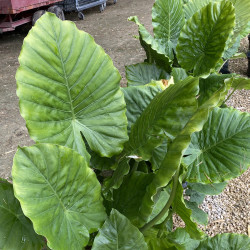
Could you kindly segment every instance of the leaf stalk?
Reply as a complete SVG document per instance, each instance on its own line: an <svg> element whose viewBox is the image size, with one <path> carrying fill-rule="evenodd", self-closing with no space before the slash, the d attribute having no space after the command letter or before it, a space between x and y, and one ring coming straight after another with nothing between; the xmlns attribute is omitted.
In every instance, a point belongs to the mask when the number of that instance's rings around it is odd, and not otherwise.
<svg viewBox="0 0 250 250"><path fill-rule="evenodd" d="M176 192L178 184L179 172L179 166L173 178L173 185L169 199L166 204L158 215L156 216L150 221L143 226L140 230L142 233L147 230L153 226L166 214L174 200L174 199Z"/></svg>

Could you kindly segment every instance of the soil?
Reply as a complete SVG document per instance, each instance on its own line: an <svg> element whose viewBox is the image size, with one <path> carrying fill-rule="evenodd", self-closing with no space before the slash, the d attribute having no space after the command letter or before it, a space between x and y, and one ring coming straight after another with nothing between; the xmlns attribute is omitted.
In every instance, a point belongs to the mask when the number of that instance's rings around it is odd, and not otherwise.
<svg viewBox="0 0 250 250"><path fill-rule="evenodd" d="M151 10L154 0L119 0L114 6L113 1L107 1L107 7L104 12L99 13L99 7L84 11L85 20L79 20L76 13L70 13L66 14L66 19L75 22L78 28L91 34L97 43L101 45L110 56L120 72L122 76L121 86L126 85L125 74L125 65L135 64L144 60L145 54L138 41L134 36L138 34L137 27L134 23L126 21L129 16L137 15L142 23L150 30L152 29L151 24ZM34 143L29 137L24 121L19 112L18 101L16 94L16 90L15 73L18 67L18 56L20 52L23 40L27 33L23 33L19 31L14 31L0 35L0 126L1 130L0 135L0 177L6 178L10 177L13 157L18 146L30 145ZM241 91L236 94L230 103L243 111L249 111L250 107L250 97L247 92ZM238 59L230 63L230 70L239 74L245 75L247 70L247 59ZM223 228L223 232L232 232L247 233L247 220L243 230L239 230L233 225L230 226L230 230ZM247 42L246 38L242 43L241 49L246 53L247 47ZM249 182L249 177L242 182ZM215 233L222 232L219 228ZM238 223L241 223L238 217Z"/></svg>

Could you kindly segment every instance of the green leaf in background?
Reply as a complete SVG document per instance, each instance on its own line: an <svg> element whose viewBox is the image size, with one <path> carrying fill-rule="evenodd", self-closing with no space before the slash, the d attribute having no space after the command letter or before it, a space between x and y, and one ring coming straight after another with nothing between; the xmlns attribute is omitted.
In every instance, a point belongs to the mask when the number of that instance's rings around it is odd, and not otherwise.
<svg viewBox="0 0 250 250"><path fill-rule="evenodd" d="M124 215L120 214L117 210L113 209L110 214L110 216L105 222L103 226L100 230L94 241L93 245L92 250L131 250L147 250L147 246L142 233L139 230L139 229L132 225L128 219Z"/></svg>
<svg viewBox="0 0 250 250"><path fill-rule="evenodd" d="M178 38L181 30L184 25L185 21L183 12L182 7L182 0L156 0L153 6L152 11L152 22L154 35L154 39L160 44L164 46L165 55L172 60L174 59L174 53L177 43Z"/></svg>
<svg viewBox="0 0 250 250"><path fill-rule="evenodd" d="M5 180L0 178L0 249L5 250L37 250L41 249L45 242L43 242L43 238L35 233L33 226L31 222L28 218L24 216L19 202L14 196L13 187L10 183Z"/></svg>
<svg viewBox="0 0 250 250"><path fill-rule="evenodd" d="M207 225L208 223L208 214L198 207L198 204L195 202L191 202L187 200L184 200L185 204L187 208L192 210L192 212L191 216L192 220L199 224L203 225Z"/></svg>
<svg viewBox="0 0 250 250"><path fill-rule="evenodd" d="M249 29L250 12L249 10L250 8L250 1L248 0L236 0L235 2L234 0L235 13L236 19L236 23L234 31L234 38L237 38L240 34L242 38L248 34L250 30ZM246 34L246 29L248 29L248 31Z"/></svg>
<svg viewBox="0 0 250 250"><path fill-rule="evenodd" d="M126 113L128 121L128 133L130 133L132 125L133 125L141 114L146 108L155 96L164 90L166 88L165 87L160 80L156 82L152 82L148 84L144 85L127 87L122 89L123 91L126 104L127 108L127 112Z"/></svg>
<svg viewBox="0 0 250 250"><path fill-rule="evenodd" d="M208 120L201 131L193 134L189 150L185 153L189 155L183 159L184 164L188 167L186 179L189 182L198 182L206 184L206 183L221 182L234 178L246 171L250 163L250 115L247 113L243 113L233 109L222 109L216 108L211 112Z"/></svg>
<svg viewBox="0 0 250 250"><path fill-rule="evenodd" d="M199 85L200 88L198 101L199 105L201 105L205 102L217 91L222 87L225 85L225 83L224 83L226 79L232 77L232 74L212 74L208 76L210 77L204 78L206 79L200 78ZM231 85L231 82L226 80L226 91L221 95L221 99L219 103L217 104L220 105L224 101L229 89L230 89Z"/></svg>
<svg viewBox="0 0 250 250"><path fill-rule="evenodd" d="M19 59L20 65L16 75L17 83L17 94L19 98L20 111L25 120L31 137L37 142L48 142L63 145L74 149L87 158L89 157L82 139L81 133L87 141L91 149L103 156L109 157L120 152L123 148L123 144L127 139L127 125L125 103L119 84L121 78L119 72L114 66L110 58L89 34L78 30L73 22L61 21L53 14L47 12L37 22L25 39Z"/></svg>
<svg viewBox="0 0 250 250"><path fill-rule="evenodd" d="M200 11L200 10L211 2L218 2L222 0L191 0L183 6L184 11L186 19L188 20L189 19L197 12Z"/></svg>
<svg viewBox="0 0 250 250"><path fill-rule="evenodd" d="M200 241L190 238L190 236L184 228L177 228L175 231L170 233L166 236L168 240L174 244L178 250L194 250L199 245Z"/></svg>
<svg viewBox="0 0 250 250"><path fill-rule="evenodd" d="M232 33L235 23L235 14L233 5L228 1L224 1L217 3L210 3L192 16L186 23L181 32L176 50L177 50L177 56L179 64L188 71L193 70L194 76L206 74L210 72L210 69L214 68L221 57L224 51L228 37Z"/></svg>
<svg viewBox="0 0 250 250"><path fill-rule="evenodd" d="M195 191L201 193L199 194L210 195L218 195L224 190L227 185L227 182L222 182L220 183L211 183L207 184L195 183L188 183L188 186L189 190ZM192 202L191 196L190 199Z"/></svg>
<svg viewBox="0 0 250 250"><path fill-rule="evenodd" d="M185 190L185 196L189 196L189 201L191 202L198 203L196 204L200 205L202 204L204 200L206 195L190 188L189 188Z"/></svg>
<svg viewBox="0 0 250 250"><path fill-rule="evenodd" d="M242 37L238 36L233 44L231 44L231 39L228 39L226 48L222 56L224 60L232 59L230 58L232 57L237 53L240 46L241 38ZM230 47L228 49L228 46L232 46Z"/></svg>
<svg viewBox="0 0 250 250"><path fill-rule="evenodd" d="M169 79L169 74L164 70L159 67L155 64L145 63L140 63L133 65L125 66L126 72L126 78L128 82L128 86L133 86L144 85L149 83L153 80Z"/></svg>
<svg viewBox="0 0 250 250"><path fill-rule="evenodd" d="M250 249L250 239L247 235L233 234L226 233L222 234L219 234L213 237L209 237L205 240L201 242L199 246L195 249L200 250L245 250Z"/></svg>
<svg viewBox="0 0 250 250"><path fill-rule="evenodd" d="M167 72L171 72L171 62L170 58L165 55L165 45L160 43L151 36L151 35L141 23L139 22L138 17L134 16L128 18L129 21L131 21L135 22L138 26L140 38L140 42L146 53L147 58L146 62L151 63L155 63L162 68Z"/></svg>
<svg viewBox="0 0 250 250"><path fill-rule="evenodd" d="M183 80L188 77L188 76L185 70L181 68L173 68L171 75L171 77L172 75L174 79L174 83L178 83L178 82Z"/></svg>
<svg viewBox="0 0 250 250"><path fill-rule="evenodd" d="M237 78L233 78L228 81L231 81L232 83L232 88L241 90L242 89L250 90L250 79L248 78L241 78L235 77Z"/></svg>
<svg viewBox="0 0 250 250"><path fill-rule="evenodd" d="M129 219L134 225L138 227L141 226L138 220L139 209L141 205L143 196L147 187L148 184L152 181L153 175L154 174L147 174L140 172L135 171L132 175L127 175L124 179L122 185L117 189L113 191L113 198L112 207L119 211L121 213Z"/></svg>
<svg viewBox="0 0 250 250"><path fill-rule="evenodd" d="M178 186L176 192L176 193L173 204L173 209L181 218L185 223L185 229L191 237L192 238L197 240L202 238L203 234L201 230L199 229L197 225L194 221L194 217L195 217L192 210L189 208L188 207L184 201L183 194L183 190L182 185L179 181Z"/></svg>
<svg viewBox="0 0 250 250"><path fill-rule="evenodd" d="M81 250L88 243L89 233L96 232L106 218L101 196L101 187L94 173L88 166L84 158L76 152L71 149L61 146L49 144L39 144L31 147L19 148L14 158L14 162L12 172L14 189L15 195L20 202L24 213L33 222L34 228L37 233L46 237L48 241L48 246L53 249L68 249Z"/></svg>

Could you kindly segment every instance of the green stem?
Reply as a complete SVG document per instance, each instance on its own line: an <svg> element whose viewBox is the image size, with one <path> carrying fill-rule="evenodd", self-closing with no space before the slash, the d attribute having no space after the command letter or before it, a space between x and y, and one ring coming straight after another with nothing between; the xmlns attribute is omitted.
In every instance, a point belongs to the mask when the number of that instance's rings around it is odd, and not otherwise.
<svg viewBox="0 0 250 250"><path fill-rule="evenodd" d="M131 170L131 174L130 172L131 175L137 170L139 162L135 161Z"/></svg>
<svg viewBox="0 0 250 250"><path fill-rule="evenodd" d="M161 238L162 235L164 230L165 225L172 215L173 213L173 211L169 210L169 214L168 215L165 219L159 226L160 229L157 235L157 238Z"/></svg>
<svg viewBox="0 0 250 250"><path fill-rule="evenodd" d="M223 105L227 102L237 89L235 87L233 90L227 98L222 104Z"/></svg>
<svg viewBox="0 0 250 250"><path fill-rule="evenodd" d="M237 88L239 84L233 89L233 90L227 98L222 104L221 106L225 104L231 97L237 89ZM232 83L232 85L234 81L234 77Z"/></svg>
<svg viewBox="0 0 250 250"><path fill-rule="evenodd" d="M166 214L169 209L171 205L174 200L175 194L176 194L176 190L178 185L179 171L179 166L173 178L173 185L169 199L166 204L158 215L156 216L150 221L143 226L140 230L142 233L147 230L153 226Z"/></svg>

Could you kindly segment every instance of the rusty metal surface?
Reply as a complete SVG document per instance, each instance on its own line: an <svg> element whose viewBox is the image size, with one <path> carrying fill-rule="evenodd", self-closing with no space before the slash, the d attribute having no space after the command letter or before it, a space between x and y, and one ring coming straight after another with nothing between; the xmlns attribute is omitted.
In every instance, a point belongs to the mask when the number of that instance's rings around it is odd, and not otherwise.
<svg viewBox="0 0 250 250"><path fill-rule="evenodd" d="M14 14L29 10L44 6L59 2L63 0L0 0L0 14Z"/></svg>

